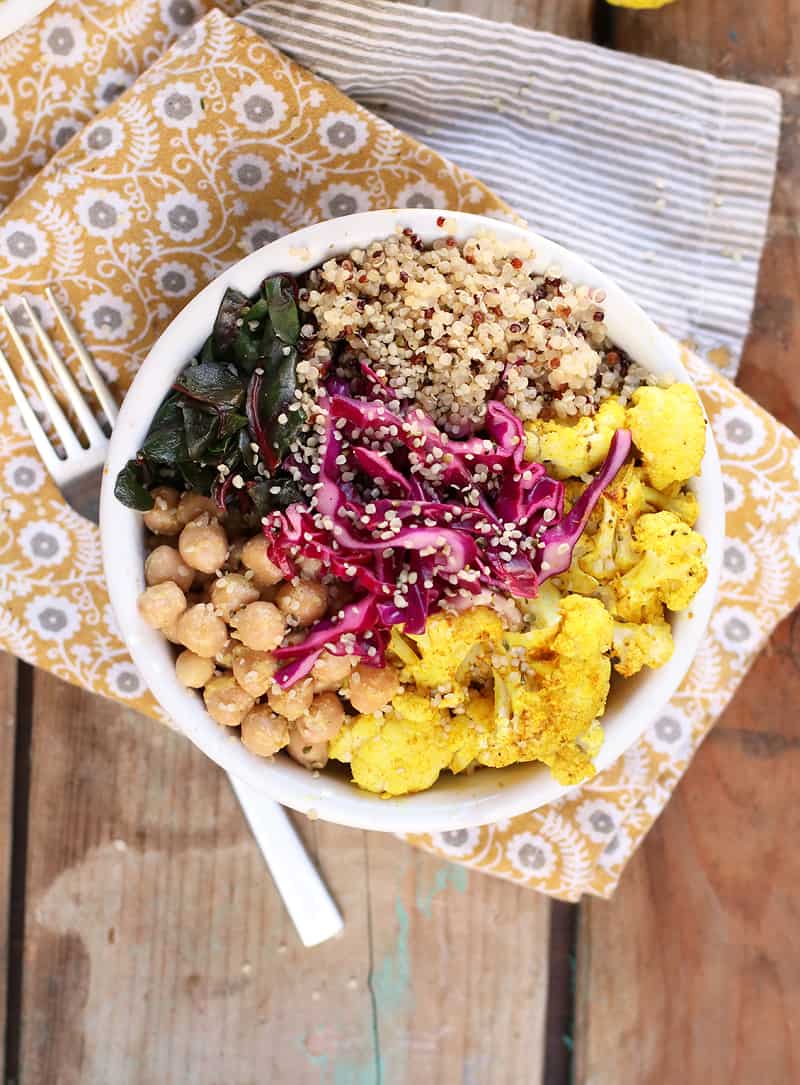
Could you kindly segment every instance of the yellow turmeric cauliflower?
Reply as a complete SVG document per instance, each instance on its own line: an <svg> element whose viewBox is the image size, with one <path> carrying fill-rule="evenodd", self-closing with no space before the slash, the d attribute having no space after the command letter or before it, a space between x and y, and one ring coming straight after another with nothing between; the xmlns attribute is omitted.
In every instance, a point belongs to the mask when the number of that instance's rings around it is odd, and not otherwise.
<svg viewBox="0 0 800 1085"><path fill-rule="evenodd" d="M691 527L695 526L699 513L699 507L697 499L693 493L682 488L681 483L676 482L662 490L657 490L648 486L644 488L644 495L648 505L655 511L671 511Z"/></svg>
<svg viewBox="0 0 800 1085"><path fill-rule="evenodd" d="M641 549L635 540L634 529L643 515L659 511L669 511L691 527L696 521L698 510L697 501L693 494L681 489L681 483L674 483L663 493L646 484L641 466L626 464L600 499L583 535L574 549L571 567L557 582L564 590L605 599L604 585L626 573L641 560Z"/></svg>
<svg viewBox="0 0 800 1085"><path fill-rule="evenodd" d="M347 722L328 748L331 758L350 764L354 781L363 789L392 797L430 787L445 768L457 773L476 763L498 767L519 761L542 760L560 781L573 784L593 773L592 757L603 738L594 723L604 710L609 688L612 619L600 602L572 595L562 599L555 617L546 596L540 616L541 627L525 633L508 633L495 623L496 615L482 607L456 615L440 613L430 618L424 637L407 638L423 649L418 665L407 663L402 670L405 684L416 684L416 691L398 694L385 712L358 716ZM463 662L476 646L490 647L490 675L481 688L469 688ZM427 656L443 649L435 664ZM452 700L440 692L444 687L451 691ZM439 704L430 697L435 688Z"/></svg>
<svg viewBox="0 0 800 1085"><path fill-rule="evenodd" d="M613 621L600 601L567 595L562 601L562 621L548 658L528 658L526 677L513 667L498 669L495 674L496 720L494 733L487 736L477 757L478 763L500 767L519 761L539 760L549 765L556 779L563 784L577 783L593 773L592 758L580 742L604 710L610 685L610 664L607 654L611 646Z"/></svg>
<svg viewBox="0 0 800 1085"><path fill-rule="evenodd" d="M550 475L561 480L593 471L601 465L608 453L612 437L617 430L625 427L625 410L618 400L612 398L605 401L593 416L582 416L575 422L534 420L526 424L526 460L545 463Z"/></svg>
<svg viewBox="0 0 800 1085"><path fill-rule="evenodd" d="M477 751L478 735L466 715L455 715L432 704L428 694L406 693L395 696L391 708L383 715L360 715L346 724L329 745L330 757L350 764L354 781L362 789L387 796L396 796L429 788L434 784L443 769L457 759L462 768L472 762Z"/></svg>
<svg viewBox="0 0 800 1085"><path fill-rule="evenodd" d="M411 681L419 687L440 690L445 693L456 691L458 704L465 694L457 694L457 687L463 686L466 679L486 664L493 648L502 642L504 627L498 614L486 607L475 607L460 613L439 612L428 619L424 634L405 637L418 659L411 663L406 662L402 675L403 682Z"/></svg>
<svg viewBox="0 0 800 1085"><path fill-rule="evenodd" d="M661 618L654 621L639 624L614 621L612 654L614 670L627 678L635 674L645 667L656 668L668 662L672 655L674 647L670 624Z"/></svg>
<svg viewBox="0 0 800 1085"><path fill-rule="evenodd" d="M674 611L687 608L707 577L707 568L704 562L706 543L701 536L670 511L642 515L634 529L635 544L642 556L638 562L613 584L617 599L616 615L623 620L637 622L652 620L653 614L659 612L661 604Z"/></svg>
<svg viewBox="0 0 800 1085"><path fill-rule="evenodd" d="M683 482L699 472L705 448L705 422L700 402L694 389L689 384L674 384L668 387L642 386L634 392L632 398L633 406L628 409L626 423L631 432L634 444L640 452L647 476L655 489L662 490L675 482Z"/></svg>

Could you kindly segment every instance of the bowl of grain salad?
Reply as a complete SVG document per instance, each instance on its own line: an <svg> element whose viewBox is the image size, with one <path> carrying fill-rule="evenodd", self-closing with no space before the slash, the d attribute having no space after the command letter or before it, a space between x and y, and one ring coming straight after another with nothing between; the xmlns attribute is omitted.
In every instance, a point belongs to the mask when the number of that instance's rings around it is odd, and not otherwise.
<svg viewBox="0 0 800 1085"><path fill-rule="evenodd" d="M614 762L662 712L694 659L713 604L720 563L724 510L719 462L701 402L673 344L620 288L579 256L517 225L463 213L409 209L364 213L310 226L254 252L203 289L169 325L149 353L126 398L111 443L100 510L107 585L123 637L146 682L174 724L221 766L288 807L342 824L398 832L438 832L488 823L550 802Z"/></svg>

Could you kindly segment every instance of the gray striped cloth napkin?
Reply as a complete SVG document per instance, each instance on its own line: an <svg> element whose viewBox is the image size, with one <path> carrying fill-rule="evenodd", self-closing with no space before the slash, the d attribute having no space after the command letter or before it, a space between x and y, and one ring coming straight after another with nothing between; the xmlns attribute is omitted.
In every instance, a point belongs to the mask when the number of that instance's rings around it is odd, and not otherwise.
<svg viewBox="0 0 800 1085"><path fill-rule="evenodd" d="M627 289L656 321L681 340L688 340L730 375L735 374L750 321L776 166L781 101L774 91L507 24L378 0L268 0L248 8L239 18L282 51L330 81L356 101L475 174L520 213L534 229L584 255Z"/></svg>

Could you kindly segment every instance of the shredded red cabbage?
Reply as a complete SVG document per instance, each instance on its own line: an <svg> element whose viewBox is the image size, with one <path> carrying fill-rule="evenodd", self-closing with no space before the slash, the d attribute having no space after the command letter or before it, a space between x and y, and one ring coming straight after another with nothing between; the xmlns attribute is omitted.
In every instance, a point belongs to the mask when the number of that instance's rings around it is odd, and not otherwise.
<svg viewBox="0 0 800 1085"><path fill-rule="evenodd" d="M274 654L286 664L275 677L285 689L309 673L322 651L353 654L381 666L391 626L402 626L408 633L423 633L428 616L443 604L490 587L515 597L535 597L542 581L568 569L575 545L605 487L612 481L629 453L632 438L627 430L616 431L605 464L566 516L563 512L564 485L548 476L542 464L524 462L524 432L520 420L498 400L488 404L483 437L449 438L419 408L400 413L388 409L385 383L365 364L352 385L367 392L369 400L343 393L344 380L330 377L326 397L319 403L327 418L316 489L309 508L298 504L264 518L269 557L286 576L293 575L295 559L318 558L325 569L350 584L357 598L334 616L315 623L302 643L279 648Z"/></svg>

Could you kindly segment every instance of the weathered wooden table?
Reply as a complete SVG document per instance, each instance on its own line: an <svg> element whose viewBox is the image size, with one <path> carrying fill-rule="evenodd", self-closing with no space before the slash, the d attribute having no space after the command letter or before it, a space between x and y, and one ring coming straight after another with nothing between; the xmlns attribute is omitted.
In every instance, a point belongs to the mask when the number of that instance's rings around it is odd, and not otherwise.
<svg viewBox="0 0 800 1085"><path fill-rule="evenodd" d="M571 907L432 859L389 837L306 822L300 827L347 916L344 937L309 951L299 946L223 774L183 740L132 714L0 656L0 949L9 960L0 973L0 1024L5 1014L4 1075L23 1085L417 1085L559 1085L569 1080L569 1047L574 1046L574 1081L580 1085L789 1085L800 1080L800 612L783 624L697 757L667 811L634 859L614 900ZM773 86L784 93L786 114L782 158L754 325L740 379L745 388L786 423L800 432L800 289L798 80L800 0L683 0L657 13L623 12L592 0L445 0L429 5L465 9Z"/></svg>

